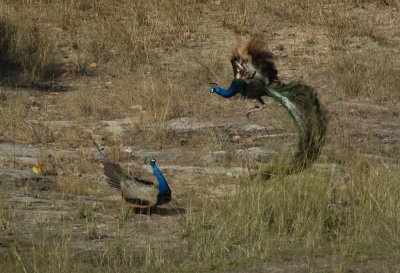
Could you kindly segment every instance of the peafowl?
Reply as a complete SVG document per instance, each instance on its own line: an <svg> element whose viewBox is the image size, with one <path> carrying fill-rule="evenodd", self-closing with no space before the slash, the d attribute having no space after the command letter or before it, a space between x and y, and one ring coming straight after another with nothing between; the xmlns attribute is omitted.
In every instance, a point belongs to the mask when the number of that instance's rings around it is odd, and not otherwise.
<svg viewBox="0 0 400 273"><path fill-rule="evenodd" d="M244 48L239 48L237 43L232 50L230 56L234 77L229 88L225 89L217 85L213 87L208 92L215 93L223 97L229 98L239 93L246 98L256 99L265 107L262 96L270 96L287 109L298 129L298 138L297 149L288 166L281 167L275 165L262 168L258 174L259 178L268 179L273 175L297 173L308 167L318 156L325 141L328 121L326 108L321 105L313 88L305 84L298 82L294 82L287 84L281 82L278 77L278 72L273 61L273 54L263 49L263 44L258 40L251 38ZM253 112L258 110L248 111L247 115Z"/></svg>
<svg viewBox="0 0 400 273"><path fill-rule="evenodd" d="M110 186L121 191L122 196L126 201L128 206L138 210L150 210L159 205L170 202L172 197L172 192L164 176L157 166L155 159L151 159L150 162L153 172L158 181L158 186L151 181L132 176L125 172L118 164L110 162L102 152L100 148L94 140L92 139L103 160L104 174L108 177L107 181Z"/></svg>

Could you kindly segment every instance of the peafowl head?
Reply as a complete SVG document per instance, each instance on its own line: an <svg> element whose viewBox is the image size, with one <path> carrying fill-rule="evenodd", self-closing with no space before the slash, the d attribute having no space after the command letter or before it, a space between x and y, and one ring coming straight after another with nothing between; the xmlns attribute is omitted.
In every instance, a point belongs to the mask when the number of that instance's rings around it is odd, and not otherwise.
<svg viewBox="0 0 400 273"><path fill-rule="evenodd" d="M210 88L208 89L209 93L209 94L216 93L216 89L217 91L216 87L219 87L218 83L214 82L210 82L209 85L210 83Z"/></svg>
<svg viewBox="0 0 400 273"><path fill-rule="evenodd" d="M156 159L150 159L150 164L152 167L156 166Z"/></svg>
<svg viewBox="0 0 400 273"><path fill-rule="evenodd" d="M220 93L223 88L218 85L214 85L216 86L209 88L209 92L210 94L214 93L218 93L216 94Z"/></svg>

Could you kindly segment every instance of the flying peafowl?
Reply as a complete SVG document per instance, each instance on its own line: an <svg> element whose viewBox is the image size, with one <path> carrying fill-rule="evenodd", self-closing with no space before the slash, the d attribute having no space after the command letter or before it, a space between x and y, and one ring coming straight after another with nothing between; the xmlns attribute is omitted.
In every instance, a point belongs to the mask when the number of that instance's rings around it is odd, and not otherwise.
<svg viewBox="0 0 400 273"><path fill-rule="evenodd" d="M282 167L277 165L263 167L257 175L262 179L269 179L272 175L285 174L290 174L300 172L309 166L318 156L325 141L328 121L326 108L321 105L313 88L302 83L294 82L287 84L281 82L278 77L278 72L273 61L273 54L263 49L263 44L258 40L253 38L241 49L236 42L231 52L230 59L234 74L234 78L229 88L225 89L217 85L209 90L210 93L215 93L223 97L229 98L239 93L246 98L257 99L264 106L263 96L270 96L287 109L298 129L298 133L297 150L288 165ZM248 111L247 116L252 112L262 109Z"/></svg>
<svg viewBox="0 0 400 273"><path fill-rule="evenodd" d="M153 172L158 181L158 185L150 181L142 179L138 177L132 176L127 173L117 164L110 162L102 152L97 143L92 139L97 149L102 157L104 173L107 177L107 181L110 186L121 191L122 196L126 201L128 206L137 210L150 210L150 211L160 205L170 202L172 197L172 192L164 176L156 165L156 160L151 158L150 162Z"/></svg>

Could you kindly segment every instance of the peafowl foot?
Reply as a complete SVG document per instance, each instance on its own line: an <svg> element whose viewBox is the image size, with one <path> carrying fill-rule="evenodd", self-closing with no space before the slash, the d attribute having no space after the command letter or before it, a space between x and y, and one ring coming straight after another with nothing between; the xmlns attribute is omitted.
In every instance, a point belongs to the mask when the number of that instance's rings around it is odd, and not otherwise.
<svg viewBox="0 0 400 273"><path fill-rule="evenodd" d="M265 107L264 105L258 106L258 105L254 107L252 108L254 109L251 109L247 112L246 117L249 118L251 113L257 112L262 110L266 108Z"/></svg>
<svg viewBox="0 0 400 273"><path fill-rule="evenodd" d="M134 213L139 214L148 214L148 215L152 214L154 208L149 206L144 206L129 202L126 202L127 207L132 208L134 212Z"/></svg>

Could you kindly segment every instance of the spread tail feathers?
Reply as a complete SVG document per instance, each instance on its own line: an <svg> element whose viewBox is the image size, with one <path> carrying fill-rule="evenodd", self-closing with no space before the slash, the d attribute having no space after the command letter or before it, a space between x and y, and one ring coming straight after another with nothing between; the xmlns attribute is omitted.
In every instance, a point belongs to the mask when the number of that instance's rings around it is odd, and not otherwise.
<svg viewBox="0 0 400 273"><path fill-rule="evenodd" d="M313 88L304 84L296 82L286 84L275 82L267 86L267 88L272 97L287 109L297 127L298 131L297 150L288 165L281 167L276 165L265 167L258 174L264 179L269 179L272 175L283 174L291 174L300 172L314 162L320 153L325 141L328 121L327 111L323 105L321 105Z"/></svg>

